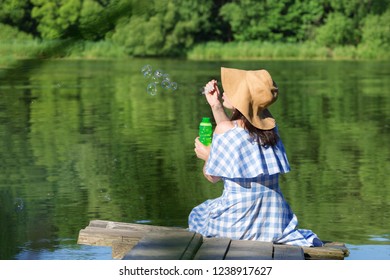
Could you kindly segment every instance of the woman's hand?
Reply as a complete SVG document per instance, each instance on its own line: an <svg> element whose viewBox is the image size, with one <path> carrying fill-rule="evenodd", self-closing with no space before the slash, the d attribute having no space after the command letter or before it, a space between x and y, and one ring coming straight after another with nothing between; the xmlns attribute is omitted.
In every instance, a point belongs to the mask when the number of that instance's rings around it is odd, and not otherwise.
<svg viewBox="0 0 390 280"><path fill-rule="evenodd" d="M220 92L217 85L217 81L215 80L210 80L205 86L204 90L205 96L212 110L215 122L218 124L222 121L228 121L229 117L227 116L219 97L220 97Z"/></svg>
<svg viewBox="0 0 390 280"><path fill-rule="evenodd" d="M194 150L195 152L197 157L202 160L207 161L208 158L210 153L210 147L212 146L206 146L199 141L199 137L198 137L196 138L195 139L195 146Z"/></svg>
<svg viewBox="0 0 390 280"><path fill-rule="evenodd" d="M204 88L205 92L205 96L207 100L207 101L211 107L218 106L220 105L220 99L219 101L220 93L216 80L211 80L206 84Z"/></svg>

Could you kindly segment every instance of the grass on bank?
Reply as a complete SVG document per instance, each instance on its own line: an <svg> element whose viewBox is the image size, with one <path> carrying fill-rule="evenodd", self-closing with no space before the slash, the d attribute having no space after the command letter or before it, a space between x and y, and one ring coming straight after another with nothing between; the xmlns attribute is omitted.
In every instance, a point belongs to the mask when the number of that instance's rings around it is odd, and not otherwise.
<svg viewBox="0 0 390 280"><path fill-rule="evenodd" d="M353 46L339 46L332 48L321 46L313 42L295 43L275 43L254 41L252 42L233 42L229 43L211 42L195 46L192 50L188 52L188 58L195 60L225 60L248 59L331 59L340 60L345 59L354 60L363 59L386 60L390 60L390 50L374 46L365 45Z"/></svg>
<svg viewBox="0 0 390 280"><path fill-rule="evenodd" d="M129 56L126 53L125 48L108 41L99 41L101 42L62 40L42 41L37 39L25 40L10 40L4 41L0 39L0 67L12 67L12 65L16 60L25 59L59 58L82 59L108 59L125 58Z"/></svg>
<svg viewBox="0 0 390 280"><path fill-rule="evenodd" d="M252 41L254 42L233 42L229 43L211 42L197 45L187 53L187 58L194 60L240 60L263 59L331 59L339 60L344 59L361 59L390 60L390 52L388 49L365 45L353 46L341 46L330 49L311 42L290 44L291 43L275 43ZM55 58L86 59L110 59L125 58L129 57L125 48L110 41L101 41L97 42L85 41L42 41L37 39L25 38L10 39L6 40L0 38L0 67L11 67L18 59Z"/></svg>

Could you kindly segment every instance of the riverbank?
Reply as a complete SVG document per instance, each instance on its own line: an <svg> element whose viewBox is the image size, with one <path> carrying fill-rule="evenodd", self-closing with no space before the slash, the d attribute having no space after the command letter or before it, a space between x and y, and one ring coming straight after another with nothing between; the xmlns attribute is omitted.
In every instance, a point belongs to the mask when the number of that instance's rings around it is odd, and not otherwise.
<svg viewBox="0 0 390 280"><path fill-rule="evenodd" d="M291 59L308 60L370 60L390 60L390 51L363 45L355 46L339 46L332 48L324 47L312 42L296 43L275 43L254 41L252 42L233 42L224 44L219 42L210 42L196 46L188 53L187 58L195 60L241 60L264 59L287 60Z"/></svg>
<svg viewBox="0 0 390 280"><path fill-rule="evenodd" d="M288 60L370 60L390 60L390 51L388 50L370 46L340 46L333 48L324 47L312 42L298 43L275 43L254 41L252 42L233 42L229 43L211 42L197 45L186 53L186 57L191 60L259 60L263 59ZM0 67L11 67L18 59L53 58L90 59L107 59L130 58L124 47L109 41L103 41L95 42L87 41L65 40L42 41L35 39L30 40L14 40L0 41Z"/></svg>

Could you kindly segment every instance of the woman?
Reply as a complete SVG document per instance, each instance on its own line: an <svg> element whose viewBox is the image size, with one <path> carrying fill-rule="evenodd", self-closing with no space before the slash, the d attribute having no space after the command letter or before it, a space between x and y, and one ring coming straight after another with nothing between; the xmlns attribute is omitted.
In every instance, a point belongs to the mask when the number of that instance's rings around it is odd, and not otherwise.
<svg viewBox="0 0 390 280"><path fill-rule="evenodd" d="M189 230L197 232L207 237L226 237L234 239L255 240L303 246L322 246L322 243L312 231L308 230L297 229L298 221L282 194L279 185L279 175L290 171L289 165L283 145L279 137L274 119L268 109L271 104L276 101L278 94L278 89L267 70L248 71L228 68L221 68L222 86L224 90L222 106L219 99L220 93L215 80L210 81L205 87L207 100L212 109L217 125L215 129L211 146L204 146L196 137L195 142L195 152L197 157L205 161L203 171L204 175L210 182L215 183L222 180L224 184L223 196L208 200L193 209L189 216ZM233 111L231 119L226 116L223 106Z"/></svg>

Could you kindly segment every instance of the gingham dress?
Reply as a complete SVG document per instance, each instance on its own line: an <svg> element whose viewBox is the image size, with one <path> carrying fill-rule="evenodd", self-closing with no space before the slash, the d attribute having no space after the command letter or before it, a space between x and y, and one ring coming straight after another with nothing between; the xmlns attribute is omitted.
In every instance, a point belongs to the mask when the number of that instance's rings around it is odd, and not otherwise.
<svg viewBox="0 0 390 280"><path fill-rule="evenodd" d="M236 126L222 134L214 134L209 158L206 164L206 174L220 177L224 183L223 195L215 199L210 199L194 208L189 215L189 230L197 232L207 237L227 237L233 239L268 241L293 245L306 246L313 246L313 239L318 237L310 230L297 229L298 221L282 194L278 182L279 174L289 172L290 168L282 142L279 140L276 146L270 147L264 147L254 140L245 129Z"/></svg>

